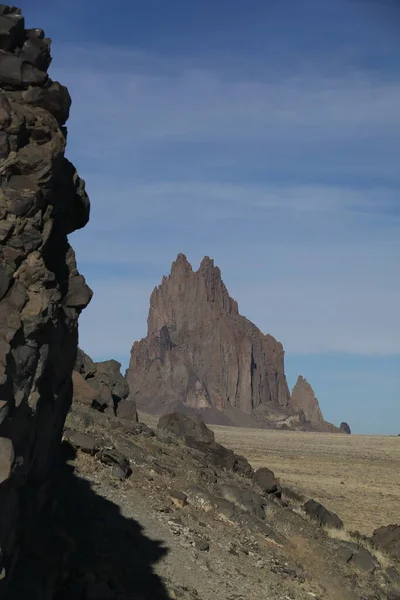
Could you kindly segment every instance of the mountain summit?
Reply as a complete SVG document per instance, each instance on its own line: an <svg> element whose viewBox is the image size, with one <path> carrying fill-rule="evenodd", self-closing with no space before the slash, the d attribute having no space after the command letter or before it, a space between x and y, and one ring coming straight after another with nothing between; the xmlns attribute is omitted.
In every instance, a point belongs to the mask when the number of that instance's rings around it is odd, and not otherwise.
<svg viewBox="0 0 400 600"><path fill-rule="evenodd" d="M133 344L127 377L130 388L130 399L135 401L139 410L160 415L175 410L191 414L200 413L207 422L231 425L304 428L308 421L323 422L321 411L306 411L296 395L293 405L285 375L283 346L270 334L265 335L250 321L239 313L238 304L229 294L221 276L221 271L208 256L204 257L197 271L193 270L185 255L180 254L173 263L169 276L163 278L161 284L153 290L150 301L147 337Z"/></svg>

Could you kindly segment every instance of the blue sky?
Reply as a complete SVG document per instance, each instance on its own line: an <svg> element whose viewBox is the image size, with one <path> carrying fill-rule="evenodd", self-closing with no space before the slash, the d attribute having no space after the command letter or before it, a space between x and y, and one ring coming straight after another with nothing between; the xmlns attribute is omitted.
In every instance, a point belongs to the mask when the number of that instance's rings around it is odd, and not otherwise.
<svg viewBox="0 0 400 600"><path fill-rule="evenodd" d="M80 267L96 295L81 319L81 346L95 358L116 357L126 366L132 341L145 335L149 296L178 253L184 251L195 268L206 253L221 267L228 290L239 303L241 312L284 344L290 386L301 372L314 387L325 417L333 422L348 421L356 433L400 433L400 210L399 195L400 107L399 42L400 4L394 0L283 0L279 2L260 0L193 0L97 1L26 0L21 3L29 26L41 26L53 40L51 75L69 87L73 100L69 129L68 155L85 179L92 203L92 220L86 229L71 236Z"/></svg>

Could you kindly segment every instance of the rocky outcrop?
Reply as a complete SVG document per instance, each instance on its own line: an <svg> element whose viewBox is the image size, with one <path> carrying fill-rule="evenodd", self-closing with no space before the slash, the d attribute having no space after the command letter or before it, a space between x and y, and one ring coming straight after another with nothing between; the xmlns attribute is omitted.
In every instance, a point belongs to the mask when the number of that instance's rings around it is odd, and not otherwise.
<svg viewBox="0 0 400 600"><path fill-rule="evenodd" d="M371 540L374 546L382 550L390 556L400 561L400 524L391 524L389 525L380 527L374 530Z"/></svg>
<svg viewBox="0 0 400 600"><path fill-rule="evenodd" d="M286 421L281 421L276 426L281 429L296 429L306 431L315 431L331 433L338 433L343 431L332 424L324 420L319 404L312 387L303 376L299 376L292 392L291 401L291 407L295 414L289 417Z"/></svg>
<svg viewBox="0 0 400 600"><path fill-rule="evenodd" d="M161 414L178 408L189 413L199 409L207 422L239 424L250 416L254 419L265 419L270 410L286 411L290 404L290 396L284 372L284 353L282 345L270 335L264 335L254 324L239 314L237 302L231 298L222 280L220 271L209 257L204 258L198 270L194 271L184 255L180 254L174 262L169 276L163 278L161 285L155 288L151 295L147 337L133 345L127 377L132 395L141 410Z"/></svg>
<svg viewBox="0 0 400 600"><path fill-rule="evenodd" d="M347 434L351 434L351 429L347 422L342 422L340 425L340 431Z"/></svg>
<svg viewBox="0 0 400 600"><path fill-rule="evenodd" d="M311 386L307 381L307 380L300 375L297 380L292 392L291 401L292 406L295 410L299 410L303 411L306 420L315 423L322 423L324 419L320 409L318 400L315 396L314 392Z"/></svg>
<svg viewBox="0 0 400 600"><path fill-rule="evenodd" d="M74 252L68 242L68 234L84 226L89 219L89 203L84 184L71 163L65 158L66 136L65 122L68 117L71 100L66 88L48 77L47 70L50 64L50 41L41 29L26 29L24 19L19 9L0 4L0 322L0 563L0 594L1 598L12 576L18 553L46 502L48 483L57 454L65 418L72 400L72 372L76 357L78 334L78 316L90 301L92 293L77 269Z"/></svg>
<svg viewBox="0 0 400 600"><path fill-rule="evenodd" d="M129 391L129 387L125 378L121 373L121 364L117 361L112 359L110 360L95 362L79 348L73 374L74 401L87 405L106 413L115 414L123 418L127 418L137 420L136 409L134 402L128 399Z"/></svg>

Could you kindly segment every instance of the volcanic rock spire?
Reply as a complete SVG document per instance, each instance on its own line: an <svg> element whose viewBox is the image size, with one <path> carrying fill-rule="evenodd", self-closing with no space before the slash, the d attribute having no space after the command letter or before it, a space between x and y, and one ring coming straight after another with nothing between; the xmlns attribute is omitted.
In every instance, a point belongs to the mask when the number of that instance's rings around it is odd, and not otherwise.
<svg viewBox="0 0 400 600"><path fill-rule="evenodd" d="M136 400L138 407L149 412L162 413L175 408L201 410L208 421L229 422L242 419L242 424L248 423L248 417L264 419L271 410L286 411L290 404L290 396L284 372L284 353L282 345L270 335L264 335L254 324L239 314L237 302L231 298L222 280L220 270L208 256L203 259L198 270L194 271L184 255L180 253L172 265L170 275L163 278L161 285L155 288L151 296L147 337L133 345L127 376L131 392L130 397Z"/></svg>

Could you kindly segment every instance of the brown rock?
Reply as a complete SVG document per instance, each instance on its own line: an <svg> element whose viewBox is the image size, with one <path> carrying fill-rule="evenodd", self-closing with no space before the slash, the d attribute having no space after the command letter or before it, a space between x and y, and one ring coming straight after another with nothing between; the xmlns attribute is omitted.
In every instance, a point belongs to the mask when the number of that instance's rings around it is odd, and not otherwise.
<svg viewBox="0 0 400 600"><path fill-rule="evenodd" d="M191 413L200 410L208 422L215 422L219 415L230 415L239 410L238 422L241 414L264 419L271 407L290 411L290 396L284 372L284 353L282 345L270 335L264 335L255 325L239 314L237 303L230 297L221 277L220 271L209 257L204 258L198 270L194 272L184 255L180 254L172 266L171 272L153 292L151 296L147 337L133 345L127 377L132 397L136 399L137 406L147 412L162 414L178 409Z"/></svg>
<svg viewBox="0 0 400 600"><path fill-rule="evenodd" d="M92 405L93 401L97 399L97 394L93 387L85 380L81 374L74 370L72 375L73 387L73 397L74 401L90 406Z"/></svg>
<svg viewBox="0 0 400 600"><path fill-rule="evenodd" d="M171 489L168 493L171 499L175 506L179 508L183 508L187 503L187 495L177 490Z"/></svg>
<svg viewBox="0 0 400 600"><path fill-rule="evenodd" d="M128 419L137 422L136 406L134 401L130 399L128 401L129 388L126 380L120 372L121 364L113 359L100 362L94 362L83 350L78 349L75 365L74 383L76 391L74 387L74 399L79 402L90 405L102 411L116 414L122 418Z"/></svg>
<svg viewBox="0 0 400 600"><path fill-rule="evenodd" d="M274 473L269 468L264 467L257 470L254 474L254 479L258 486L264 493L277 495L277 497L281 497L281 487L278 480L275 477Z"/></svg>
<svg viewBox="0 0 400 600"><path fill-rule="evenodd" d="M323 416L319 406L319 403L310 384L301 376L299 376L292 392L291 402L294 409L303 411L306 420L315 423L320 423L324 421Z"/></svg>

